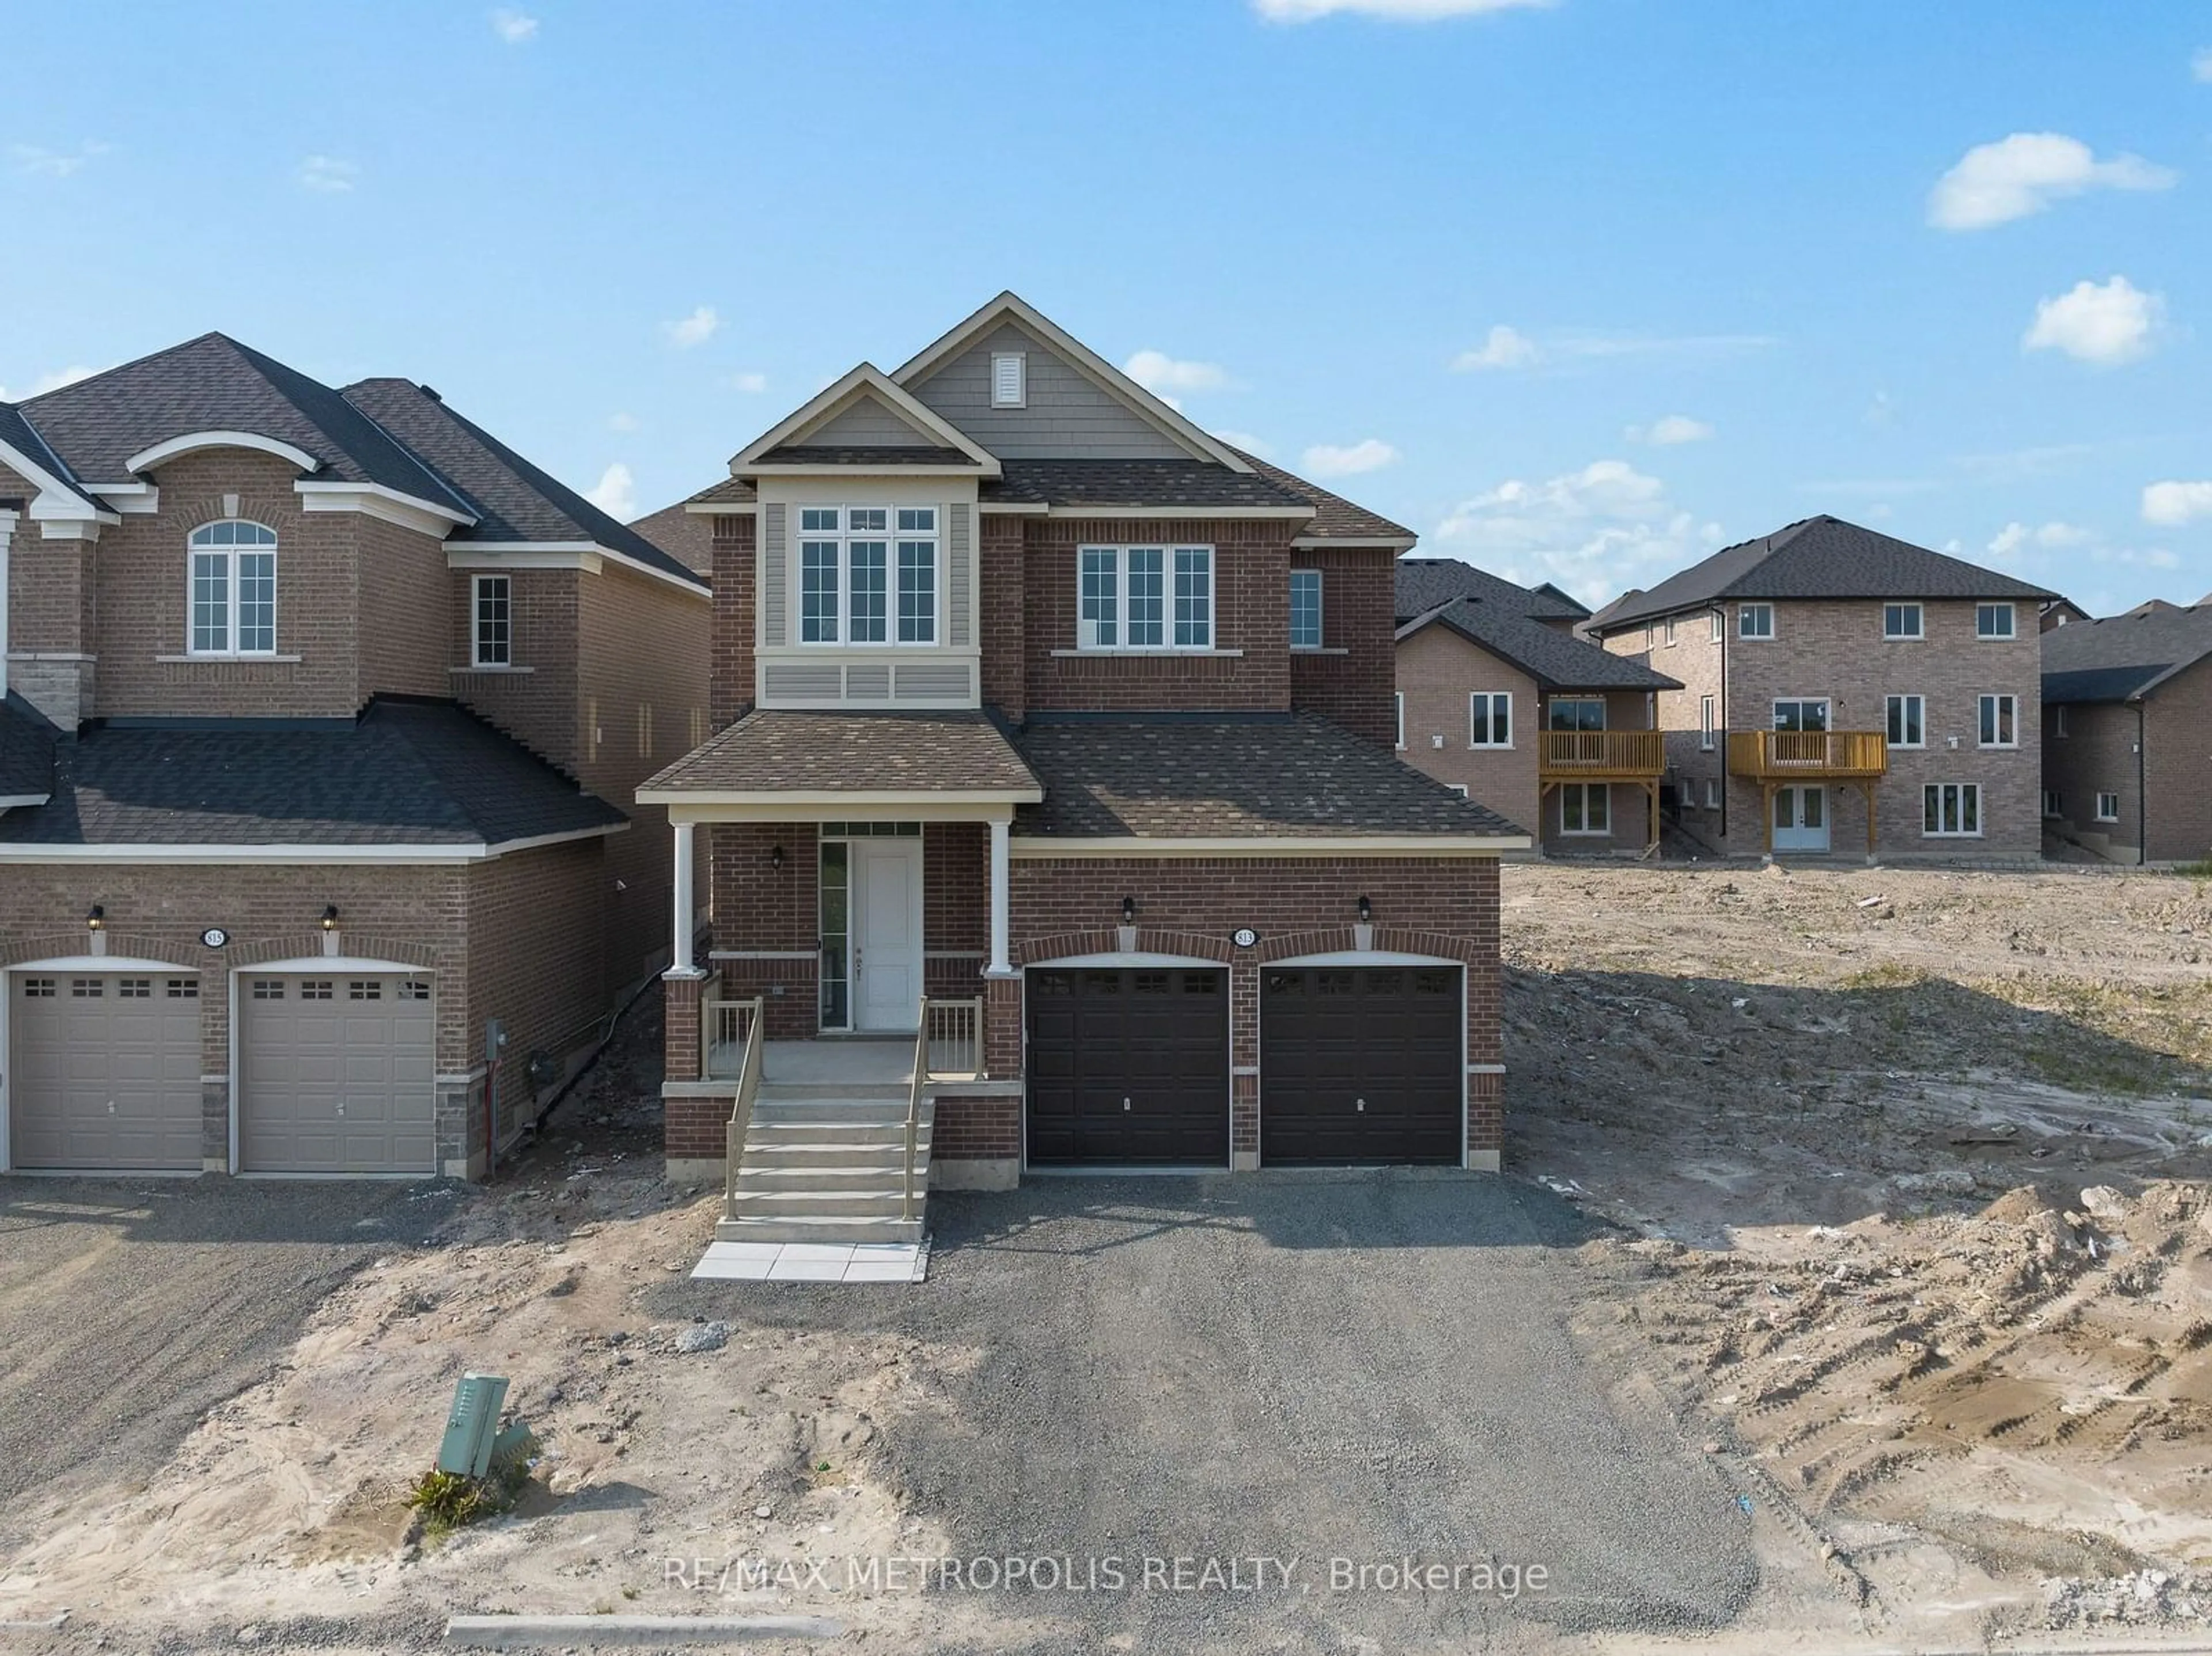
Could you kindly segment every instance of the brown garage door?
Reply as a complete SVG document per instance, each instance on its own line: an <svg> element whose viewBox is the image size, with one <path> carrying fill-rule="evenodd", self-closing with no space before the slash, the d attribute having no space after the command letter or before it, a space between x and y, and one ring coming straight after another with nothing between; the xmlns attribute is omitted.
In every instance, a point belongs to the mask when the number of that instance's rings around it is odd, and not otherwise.
<svg viewBox="0 0 2212 1656"><path fill-rule="evenodd" d="M1462 1005L1459 967L1407 966L1389 968L1289 968L1263 971L1261 991L1261 1159L1264 1165L1456 1163L1462 1159Z"/></svg>
<svg viewBox="0 0 2212 1656"><path fill-rule="evenodd" d="M1031 968L1027 974L1030 1161L1033 1165L1228 1166L1230 1101L1226 974L1218 969L1163 968Z"/></svg>
<svg viewBox="0 0 2212 1656"><path fill-rule="evenodd" d="M354 974L258 976L249 974L240 980L240 1167L245 1172L430 1174L436 1168L433 1000L428 978Z"/></svg>
<svg viewBox="0 0 2212 1656"><path fill-rule="evenodd" d="M13 1163L23 1168L199 1170L202 1166L201 1024L198 977L119 973L33 973L15 974L9 985L13 1055L9 1094Z"/></svg>

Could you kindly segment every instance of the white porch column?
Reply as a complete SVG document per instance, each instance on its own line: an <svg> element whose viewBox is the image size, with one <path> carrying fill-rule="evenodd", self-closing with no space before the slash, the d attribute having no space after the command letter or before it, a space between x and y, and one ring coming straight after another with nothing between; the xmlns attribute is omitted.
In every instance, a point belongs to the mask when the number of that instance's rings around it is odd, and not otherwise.
<svg viewBox="0 0 2212 1656"><path fill-rule="evenodd" d="M1012 976L1009 955L1010 918L1010 820L999 819L989 822L990 839L990 955L988 971L993 976Z"/></svg>
<svg viewBox="0 0 2212 1656"><path fill-rule="evenodd" d="M693 955L695 903L694 892L694 824L689 821L673 822L674 844L672 889L673 929L671 973L690 975L696 973Z"/></svg>

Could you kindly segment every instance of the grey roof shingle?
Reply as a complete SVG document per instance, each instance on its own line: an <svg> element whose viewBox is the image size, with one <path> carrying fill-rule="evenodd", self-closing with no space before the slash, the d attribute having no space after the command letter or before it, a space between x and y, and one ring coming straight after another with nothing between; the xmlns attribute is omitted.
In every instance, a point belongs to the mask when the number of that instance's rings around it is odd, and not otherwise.
<svg viewBox="0 0 2212 1656"><path fill-rule="evenodd" d="M629 527L704 578L712 578L714 559L713 520L708 517L688 512L681 501L632 521Z"/></svg>
<svg viewBox="0 0 2212 1656"><path fill-rule="evenodd" d="M2027 582L1824 514L1790 525L1767 536L1725 549L1640 594L1607 608L1601 628L1609 631L1725 599L1880 599L2043 600L2056 595Z"/></svg>
<svg viewBox="0 0 2212 1656"><path fill-rule="evenodd" d="M52 449L16 406L0 402L0 440L40 470L49 472L80 500L88 504L95 504L67 465Z"/></svg>
<svg viewBox="0 0 2212 1656"><path fill-rule="evenodd" d="M2125 701L2153 693L2164 680L2212 654L2212 603L2188 608L2153 602L2124 615L2100 620L2071 622L2042 634L2043 698L2046 703Z"/></svg>
<svg viewBox="0 0 2212 1656"><path fill-rule="evenodd" d="M641 786L641 792L738 792L921 791L937 789L1005 793L1035 790L1037 780L992 719L981 712L848 712L756 709Z"/></svg>
<svg viewBox="0 0 2212 1656"><path fill-rule="evenodd" d="M377 700L356 720L289 726L170 725L156 728L94 725L56 746L52 798L44 807L15 809L0 818L0 843L22 845L495 845L544 835L613 829L627 818L504 735L453 705Z"/></svg>
<svg viewBox="0 0 2212 1656"><path fill-rule="evenodd" d="M1232 446L1231 450L1272 482L1315 506L1315 516L1298 531L1301 537L1357 543L1361 541L1412 542L1417 538L1410 529L1371 512L1268 462Z"/></svg>
<svg viewBox="0 0 2212 1656"><path fill-rule="evenodd" d="M448 538L479 542L589 542L688 581L697 577L683 561L616 519L452 409L428 389L401 378L363 380L345 389L343 398L404 443L467 501L479 521Z"/></svg>
<svg viewBox="0 0 2212 1656"><path fill-rule="evenodd" d="M980 492L982 500L1070 507L1115 507L1233 508L1245 507L1274 509L1311 505L1304 496L1259 473L1240 473L1206 460L1086 459L1010 459L1002 461L1002 477L983 482Z"/></svg>
<svg viewBox="0 0 2212 1656"><path fill-rule="evenodd" d="M10 690L0 703L0 798L22 798L50 794L52 789L55 747L61 735L57 727L15 691Z"/></svg>
<svg viewBox="0 0 2212 1656"><path fill-rule="evenodd" d="M1478 647L1522 669L1547 689L1681 689L1682 683L1632 658L1621 656L1485 600L1462 598L1450 601L1399 628L1396 637L1402 640L1431 625L1443 625Z"/></svg>
<svg viewBox="0 0 2212 1656"><path fill-rule="evenodd" d="M955 447L933 446L799 445L786 444L768 451L759 457L758 464L766 467L780 464L878 467L914 465L977 467L980 464L964 451Z"/></svg>
<svg viewBox="0 0 2212 1656"><path fill-rule="evenodd" d="M1018 810L1015 833L1030 837L1284 838L1316 840L1356 836L1518 836L1522 831L1378 747L1313 715L1070 718L1033 721L1014 738L1023 757L1046 787L1042 804Z"/></svg>
<svg viewBox="0 0 2212 1656"><path fill-rule="evenodd" d="M1578 620L1589 613L1554 588L1528 589L1455 559L1401 557L1395 567L1395 617L1401 623L1460 598L1473 598L1533 620Z"/></svg>

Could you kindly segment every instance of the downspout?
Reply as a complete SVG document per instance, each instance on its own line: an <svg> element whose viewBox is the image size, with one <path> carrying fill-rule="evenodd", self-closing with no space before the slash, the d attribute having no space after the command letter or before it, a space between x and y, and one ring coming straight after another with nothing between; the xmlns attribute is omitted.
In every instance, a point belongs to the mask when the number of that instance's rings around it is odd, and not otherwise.
<svg viewBox="0 0 2212 1656"><path fill-rule="evenodd" d="M2139 695L2136 701L2138 725L2136 748L2138 778L2138 866L2148 865L2148 832L2147 769L2145 747L2145 701Z"/></svg>
<svg viewBox="0 0 2212 1656"><path fill-rule="evenodd" d="M1725 606L1716 606L1713 613L1720 618L1721 663L1718 713L1720 728L1716 734L1719 763L1722 773L1720 836L1725 841L1728 836L1730 794L1728 767L1729 721L1729 634Z"/></svg>

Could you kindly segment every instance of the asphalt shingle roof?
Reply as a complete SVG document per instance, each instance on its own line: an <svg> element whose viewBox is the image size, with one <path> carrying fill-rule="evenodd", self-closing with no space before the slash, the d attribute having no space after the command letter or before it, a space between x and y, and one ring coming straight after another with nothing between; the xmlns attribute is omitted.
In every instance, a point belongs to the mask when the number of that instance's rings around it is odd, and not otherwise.
<svg viewBox="0 0 2212 1656"><path fill-rule="evenodd" d="M714 558L712 518L688 512L684 502L679 502L633 521L629 526L704 578L712 576Z"/></svg>
<svg viewBox="0 0 2212 1656"><path fill-rule="evenodd" d="M167 725L157 728L94 726L56 745L52 797L46 806L16 809L0 817L0 844L493 845L545 835L613 828L627 820L620 810L592 796L506 736L452 704L376 701L356 719L313 726Z"/></svg>
<svg viewBox="0 0 2212 1656"><path fill-rule="evenodd" d="M1460 598L1472 598L1533 620L1557 619L1572 621L1587 616L1588 611L1553 588L1528 589L1458 560L1401 557L1395 565L1395 616L1401 623Z"/></svg>
<svg viewBox="0 0 2212 1656"><path fill-rule="evenodd" d="M51 793L52 788L55 747L61 732L18 693L11 690L0 703L0 798L22 798Z"/></svg>
<svg viewBox="0 0 2212 1656"><path fill-rule="evenodd" d="M1485 600L1462 598L1452 601L1399 628L1397 636L1401 640L1431 624L1442 624L1488 652L1520 668L1547 689L1680 689L1681 683L1630 658L1620 656Z"/></svg>
<svg viewBox="0 0 2212 1656"><path fill-rule="evenodd" d="M2056 595L2024 581L1824 514L1792 524L1770 535L1723 549L1645 591L1607 608L1601 628L1612 630L1724 599L2014 599L2039 601Z"/></svg>
<svg viewBox="0 0 2212 1656"><path fill-rule="evenodd" d="M1035 789L1037 780L992 719L981 712L847 712L756 709L641 786L641 791L715 792L866 792L942 789L1003 792Z"/></svg>
<svg viewBox="0 0 2212 1656"><path fill-rule="evenodd" d="M1376 540L1411 542L1416 538L1412 530L1373 513L1251 454L1231 449L1270 482L1314 505L1316 515L1297 531L1302 537L1354 542Z"/></svg>
<svg viewBox="0 0 2212 1656"><path fill-rule="evenodd" d="M0 440L41 470L52 474L81 500L92 504L92 498L82 490L65 464L52 451L17 407L0 402Z"/></svg>
<svg viewBox="0 0 2212 1656"><path fill-rule="evenodd" d="M2191 608L2153 604L2115 617L2072 622L2042 634L2043 698L2046 703L2124 701L2153 692L2166 678L2212 654L2212 603Z"/></svg>
<svg viewBox="0 0 2212 1656"><path fill-rule="evenodd" d="M1018 810L1015 832L1030 837L1288 838L1307 840L1377 835L1518 835L1523 831L1375 745L1310 714L1085 718L1036 721L1017 734L1015 745L1046 788L1042 804Z"/></svg>

